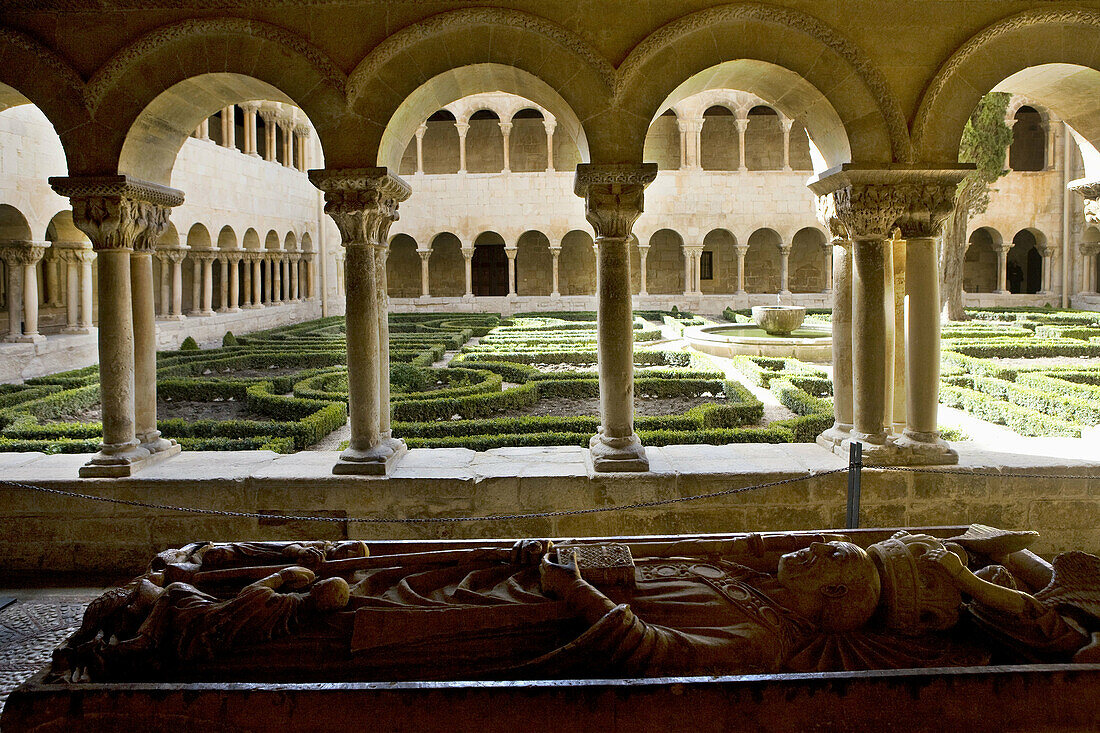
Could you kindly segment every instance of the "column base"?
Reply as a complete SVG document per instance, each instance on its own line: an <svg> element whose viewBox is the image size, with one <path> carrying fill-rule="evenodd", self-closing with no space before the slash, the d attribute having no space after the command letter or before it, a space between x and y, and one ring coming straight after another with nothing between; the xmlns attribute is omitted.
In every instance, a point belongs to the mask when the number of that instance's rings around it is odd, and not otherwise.
<svg viewBox="0 0 1100 733"><path fill-rule="evenodd" d="M614 472L649 472L650 465L644 447L635 433L626 438L609 438L599 433L590 440L590 455L595 472L599 473Z"/></svg>
<svg viewBox="0 0 1100 733"><path fill-rule="evenodd" d="M747 295L747 291L743 290L737 290L733 293L733 295L744 296L742 295Z"/></svg>
<svg viewBox="0 0 1100 733"><path fill-rule="evenodd" d="M901 450L910 456L909 465L953 465L958 463L959 457L957 452L936 433L922 433L906 431L895 440L895 445Z"/></svg>
<svg viewBox="0 0 1100 733"><path fill-rule="evenodd" d="M46 337L41 334L24 334L22 335L10 335L3 338L3 342L14 343L38 343L46 340Z"/></svg>
<svg viewBox="0 0 1100 733"><path fill-rule="evenodd" d="M902 453L892 442L888 441L882 443L868 442L860 437L858 433L851 433L849 437L834 447L833 452L845 458L850 455L851 445L854 441L862 443L862 463L867 466L882 465L906 465L907 461L903 457Z"/></svg>
<svg viewBox="0 0 1100 733"><path fill-rule="evenodd" d="M145 450L151 454L159 453L168 450L176 449L175 452L179 453L180 447L175 440L166 439L162 437L160 431L156 431L147 435L139 436L140 448Z"/></svg>
<svg viewBox="0 0 1100 733"><path fill-rule="evenodd" d="M349 447L340 456L332 471L333 475L354 475L383 476L387 475L407 451L404 441L391 439L367 450L356 450Z"/></svg>
<svg viewBox="0 0 1100 733"><path fill-rule="evenodd" d="M250 304L248 305L241 306L241 310L258 310L263 308L263 305L255 304Z"/></svg>
<svg viewBox="0 0 1100 733"><path fill-rule="evenodd" d="M463 301L466 302L473 302L475 296L472 294L467 294L463 296L462 297Z"/></svg>
<svg viewBox="0 0 1100 733"><path fill-rule="evenodd" d="M561 295L560 292L552 292L549 296L553 299L560 299Z"/></svg>
<svg viewBox="0 0 1100 733"><path fill-rule="evenodd" d="M224 312L229 313L236 313L242 310L238 307L229 307L231 308L227 308Z"/></svg>
<svg viewBox="0 0 1100 733"><path fill-rule="evenodd" d="M417 298L422 301L426 301L430 299L431 297L432 296L426 294L422 294Z"/></svg>
<svg viewBox="0 0 1100 733"><path fill-rule="evenodd" d="M186 320L187 316L180 314L170 314L166 315L158 316L158 320L167 321L171 321L180 322Z"/></svg>
<svg viewBox="0 0 1100 733"><path fill-rule="evenodd" d="M72 326L74 327L64 327L60 333L72 335L89 334L93 333L94 329L90 327Z"/></svg>
<svg viewBox="0 0 1100 733"><path fill-rule="evenodd" d="M173 444L170 448L151 454L142 447L135 447L125 452L109 454L99 453L94 456L89 463L79 468L79 476L83 478L117 478L130 476L150 466L155 465L179 453L181 449L179 445Z"/></svg>
<svg viewBox="0 0 1100 733"><path fill-rule="evenodd" d="M845 424L834 422L833 426L827 429L817 436L816 440L817 444L829 450L833 450L840 445L847 439L851 437L850 432L853 426L850 424Z"/></svg>

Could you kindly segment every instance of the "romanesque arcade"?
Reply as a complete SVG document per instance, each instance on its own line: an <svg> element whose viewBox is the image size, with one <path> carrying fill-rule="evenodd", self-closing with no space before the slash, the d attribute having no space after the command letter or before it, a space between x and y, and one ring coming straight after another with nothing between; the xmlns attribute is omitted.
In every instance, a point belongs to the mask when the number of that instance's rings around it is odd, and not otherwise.
<svg viewBox="0 0 1100 733"><path fill-rule="evenodd" d="M833 308L835 424L819 441L838 450L858 439L870 463L950 463L956 456L936 434L940 299L936 242L967 166L958 163L962 128L983 93L1012 92L1015 139L1001 201L971 223L966 278L977 301L1096 306L1100 117L1100 16L1089 10L1038 9L1005 19L994 2L959 12L956 37L928 44L928 27L901 24L891 33L853 39L845 7L821 8L821 18L794 9L735 3L662 18L616 9L603 35L571 30L566 5L548 4L545 17L499 8L430 10L415 3L393 8L391 24L349 44L343 32L351 9L324 5L308 33L280 6L248 18L210 16L122 29L107 40L93 27L45 34L40 16L5 11L1 42L8 61L0 70L6 106L34 104L59 136L64 165L49 174L52 190L69 201L35 224L13 204L0 209L5 245L10 338L34 340L41 331L40 306L67 330L97 325L104 428L102 449L82 472L121 477L176 451L155 430L156 319L223 317L318 297L332 283L346 300L351 438L335 472L384 475L406 450L389 430L388 311L433 308L515 310L519 306L597 309L601 427L589 450L594 471L646 471L651 465L633 427L632 307L637 304L702 308L789 299ZM235 185L209 192L176 176L195 147L220 148L241 165L285 168L286 189ZM223 222L188 211L204 195L213 207L238 212L265 200L252 217ZM907 65L880 65L900 48L912 49ZM203 181L229 178L207 160ZM1020 213L1024 193L1044 204Z"/></svg>

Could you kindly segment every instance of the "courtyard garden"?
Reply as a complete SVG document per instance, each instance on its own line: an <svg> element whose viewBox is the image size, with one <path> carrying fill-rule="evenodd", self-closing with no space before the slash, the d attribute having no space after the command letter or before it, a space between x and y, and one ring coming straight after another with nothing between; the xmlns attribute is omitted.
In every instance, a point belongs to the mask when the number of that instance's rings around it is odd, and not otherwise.
<svg viewBox="0 0 1100 733"><path fill-rule="evenodd" d="M465 447L478 450L523 445L585 445L598 428L599 399L594 312L526 313L505 319L495 314L390 314L392 429L412 447ZM220 347L200 349L193 341L180 350L158 354L158 428L192 450L272 450L284 453L313 448L338 448L346 433L348 388L343 318L327 318L237 337L227 334ZM688 349L679 337L685 327L711 324L710 320L684 312L647 311L634 313L636 430L645 445L810 441L832 423L832 386L827 365L787 358L753 357L716 358ZM1075 436L1100 423L1100 313L1034 309L971 310L968 322L945 324L943 331L941 403L1026 436ZM0 451L95 452L100 437L98 369L94 366L0 387ZM748 323L748 312L726 310L725 321ZM807 318L827 323L829 311L811 311Z"/></svg>

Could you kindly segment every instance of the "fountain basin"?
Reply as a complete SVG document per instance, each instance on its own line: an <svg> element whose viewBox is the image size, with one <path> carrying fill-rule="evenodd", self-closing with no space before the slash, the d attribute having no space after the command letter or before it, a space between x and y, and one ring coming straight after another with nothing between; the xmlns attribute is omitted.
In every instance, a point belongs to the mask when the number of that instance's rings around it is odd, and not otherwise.
<svg viewBox="0 0 1100 733"><path fill-rule="evenodd" d="M751 311L754 322L768 334L774 336L788 336L803 324L807 310L800 306L787 306L779 305L773 306L761 305L752 307Z"/></svg>
<svg viewBox="0 0 1100 733"><path fill-rule="evenodd" d="M772 336L754 324L734 324L686 328L683 335L691 347L703 353L727 358L737 355L794 358L810 362L830 362L832 357L831 324L811 321L794 330L789 336Z"/></svg>

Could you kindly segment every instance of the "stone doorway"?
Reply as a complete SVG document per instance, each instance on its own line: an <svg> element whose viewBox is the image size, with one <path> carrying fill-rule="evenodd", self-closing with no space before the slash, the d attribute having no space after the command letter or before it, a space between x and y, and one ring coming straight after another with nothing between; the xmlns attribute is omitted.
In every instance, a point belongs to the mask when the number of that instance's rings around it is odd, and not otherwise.
<svg viewBox="0 0 1100 733"><path fill-rule="evenodd" d="M506 296L508 292L508 262L504 244L480 244L475 247L472 262L472 288L474 296Z"/></svg>

